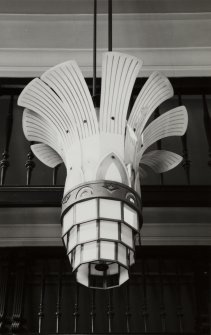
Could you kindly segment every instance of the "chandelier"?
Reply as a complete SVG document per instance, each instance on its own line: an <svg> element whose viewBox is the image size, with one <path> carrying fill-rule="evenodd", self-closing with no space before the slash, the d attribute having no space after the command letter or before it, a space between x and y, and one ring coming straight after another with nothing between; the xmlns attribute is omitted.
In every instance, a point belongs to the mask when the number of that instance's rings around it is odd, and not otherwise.
<svg viewBox="0 0 211 335"><path fill-rule="evenodd" d="M186 130L188 118L186 108L182 106L177 107L161 115L150 123L148 122L152 114L161 103L173 96L173 89L169 81L163 74L155 72L149 77L137 97L128 118L127 116L133 87L142 65L142 61L132 56L116 52L108 52L103 55L100 109L95 108L90 93L83 76L76 62L71 60L53 67L42 74L40 78L36 78L27 85L19 97L18 104L25 108L23 115L23 131L28 141L37 142L30 147L35 156L42 162L52 168L64 162L67 173L62 204L62 213L61 217L63 241L73 270L76 274L76 280L87 287L98 288L109 288L118 286L128 280L130 267L134 264L134 257L136 240L140 233L142 221L140 179L144 174L144 167L148 166L157 173L163 173L175 167L182 161L182 157L172 152L164 150L149 150L152 144L163 138L171 136L183 136Z"/></svg>

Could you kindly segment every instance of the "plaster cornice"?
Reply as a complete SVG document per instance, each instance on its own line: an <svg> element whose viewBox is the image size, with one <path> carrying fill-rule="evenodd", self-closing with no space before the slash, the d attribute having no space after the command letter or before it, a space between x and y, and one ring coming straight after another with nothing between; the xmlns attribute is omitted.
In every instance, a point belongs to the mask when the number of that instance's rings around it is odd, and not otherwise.
<svg viewBox="0 0 211 335"><path fill-rule="evenodd" d="M113 50L124 52L142 58L144 62L143 70L140 75L147 76L154 70L162 71L166 76L211 76L211 41L207 32L211 30L211 13L162 13L114 14L113 19ZM75 59L86 77L92 76L92 15L87 14L0 14L0 77L31 77L38 76L49 67L61 62L71 59ZM97 56L98 68L98 77L100 74L101 55L107 48L107 15L100 14L98 20L98 52Z"/></svg>
<svg viewBox="0 0 211 335"><path fill-rule="evenodd" d="M85 77L92 77L92 49L70 49L48 48L0 48L0 77L33 77L38 76L50 67L70 59L76 59ZM118 51L130 54L140 58L145 62L139 75L141 77L147 77L154 71L162 71L166 76L171 77L211 76L211 47L196 48L147 48L115 49ZM103 53L107 49L100 49L98 53L97 76L100 77L101 75L100 61Z"/></svg>

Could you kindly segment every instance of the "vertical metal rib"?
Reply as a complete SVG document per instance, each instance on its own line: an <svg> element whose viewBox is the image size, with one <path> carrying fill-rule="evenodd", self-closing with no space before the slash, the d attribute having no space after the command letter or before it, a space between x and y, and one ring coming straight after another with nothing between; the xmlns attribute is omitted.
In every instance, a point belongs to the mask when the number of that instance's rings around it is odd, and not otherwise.
<svg viewBox="0 0 211 335"><path fill-rule="evenodd" d="M112 0L108 0L108 51L112 51Z"/></svg>
<svg viewBox="0 0 211 335"><path fill-rule="evenodd" d="M95 331L95 322L96 312L95 297L96 292L93 288L90 292L91 300L91 309L90 313L91 323L91 333L94 333Z"/></svg>
<svg viewBox="0 0 211 335"><path fill-rule="evenodd" d="M161 322L162 332L166 332L166 312L165 307L164 294L164 290L163 273L163 265L161 260L159 260L159 274L160 292L160 312Z"/></svg>
<svg viewBox="0 0 211 335"><path fill-rule="evenodd" d="M145 259L143 259L142 262L142 270L143 288L143 299L142 310L142 314L144 322L144 331L146 334L149 330L148 323L148 316L147 299L147 291L146 274L146 268Z"/></svg>
<svg viewBox="0 0 211 335"><path fill-rule="evenodd" d="M208 164L211 168L211 112L209 113L208 105L207 104L206 96L204 93L202 96L203 102L203 106L204 122L204 126L207 139L208 147Z"/></svg>
<svg viewBox="0 0 211 335"><path fill-rule="evenodd" d="M76 282L75 300L73 312L74 324L74 333L77 333L78 329L78 325L79 311L79 286Z"/></svg>
<svg viewBox="0 0 211 335"><path fill-rule="evenodd" d="M183 311L181 299L181 289L180 272L179 265L177 265L176 274L176 280L177 298L177 315L179 328L179 332L182 333L184 332L183 321Z"/></svg>
<svg viewBox="0 0 211 335"><path fill-rule="evenodd" d="M160 116L160 114L159 107L157 107L154 113L154 119L155 119ZM158 150L162 150L162 140L160 140L156 142L157 148ZM163 173L161 173L159 174L160 178L160 184L163 185Z"/></svg>
<svg viewBox="0 0 211 335"><path fill-rule="evenodd" d="M112 322L114 313L113 312L113 291L114 290L110 289L108 291L108 303L107 308L108 324L108 332L111 333L113 328L113 326Z"/></svg>
<svg viewBox="0 0 211 335"><path fill-rule="evenodd" d="M16 272L15 285L14 295L13 306L13 311L11 321L11 333L15 333L21 330L23 326L23 313L24 297L25 277L25 263L24 261L20 261L20 262L17 266Z"/></svg>
<svg viewBox="0 0 211 335"><path fill-rule="evenodd" d="M5 182L5 177L7 168L9 167L9 159L8 161L9 155L9 148L11 137L13 122L13 110L14 98L12 95L10 98L10 101L8 113L6 123L6 135L5 146L4 150L2 154L2 159L0 162L1 173L0 178L0 185L3 186Z"/></svg>
<svg viewBox="0 0 211 335"><path fill-rule="evenodd" d="M130 320L131 316L130 307L130 287L128 282L127 281L126 288L126 310L125 314L126 318L126 325L127 333L130 333L131 331Z"/></svg>
<svg viewBox="0 0 211 335"><path fill-rule="evenodd" d="M44 264L43 264L41 276L41 282L40 299L39 307L38 318L38 332L40 335L42 331L42 327L44 315L44 306L45 288L45 269Z"/></svg>
<svg viewBox="0 0 211 335"><path fill-rule="evenodd" d="M188 185L190 185L190 163L191 163L189 159L188 149L187 142L187 130L186 133L181 137L183 150L183 158L184 160L182 165L185 171L186 175L186 177ZM178 98L179 106L182 106L182 99L181 94L178 94Z"/></svg>
<svg viewBox="0 0 211 335"><path fill-rule="evenodd" d="M0 275L0 333L4 333L6 320L5 321L6 316L6 312L7 296L8 278L9 276L8 263L3 261L1 262Z"/></svg>
<svg viewBox="0 0 211 335"><path fill-rule="evenodd" d="M32 171L35 167L35 162L33 161L34 155L32 151L30 150L32 149L30 149L27 155L27 159L25 164L26 170L26 185L29 186L31 182ZM33 143L34 142L29 143L32 145Z"/></svg>
<svg viewBox="0 0 211 335"><path fill-rule="evenodd" d="M62 270L63 272L62 265L62 260L60 263L58 276L57 283L57 294L56 311L55 315L56 317L56 332L58 335L60 326L61 312L61 305L62 287Z"/></svg>

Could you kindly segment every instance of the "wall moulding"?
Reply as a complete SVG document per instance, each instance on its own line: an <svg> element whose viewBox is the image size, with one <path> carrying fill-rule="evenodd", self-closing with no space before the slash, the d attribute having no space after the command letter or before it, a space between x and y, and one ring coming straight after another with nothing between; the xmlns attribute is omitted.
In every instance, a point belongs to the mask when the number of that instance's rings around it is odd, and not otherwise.
<svg viewBox="0 0 211 335"><path fill-rule="evenodd" d="M80 67L85 77L92 77L92 49L58 49L52 48L48 49L8 48L0 48L0 77L32 77L39 76L50 67L70 59L75 59ZM136 48L130 49L114 49L117 51L123 52L140 58L145 62L139 75L141 77L147 77L154 71L160 71L169 77L191 77L193 76L206 77L211 75L211 47L202 48L152 48L140 49ZM101 77L101 63L102 53L106 51L106 49L100 49L98 53L97 76Z"/></svg>
<svg viewBox="0 0 211 335"><path fill-rule="evenodd" d="M151 1L143 0L113 0L113 11L116 13L123 13L121 12L130 13L134 13L141 12L145 13L151 12L155 13L156 12L186 12L211 11L211 5L209 0L204 0L199 2L198 0L179 0L175 1L163 0L149 0ZM2 1L1 6L1 12L8 13L54 13L92 13L93 7L91 1L83 0L56 0L52 1L34 0L13 0L9 2L7 1ZM107 0L101 0L98 5L100 13L107 13Z"/></svg>
<svg viewBox="0 0 211 335"><path fill-rule="evenodd" d="M198 246L211 244L211 226L210 222L211 216L211 209L207 207L193 208L164 208L148 207L143 210L144 222L141 232L141 244L148 246L187 245ZM25 208L1 208L0 215L0 247L36 246L62 246L61 236L60 215L60 208L44 207L29 207Z"/></svg>
<svg viewBox="0 0 211 335"><path fill-rule="evenodd" d="M208 33L211 29L211 13L132 13L128 14L113 14L113 49L140 57L144 62L144 66L140 76L147 76L154 70L163 71L165 75L173 77L188 76L211 76L211 41ZM66 60L75 58L87 78L92 76L92 31L93 17L89 14L9 14L0 14L0 77L33 77L39 75L49 67ZM101 54L107 50L107 15L101 13L98 18L98 77L101 61Z"/></svg>

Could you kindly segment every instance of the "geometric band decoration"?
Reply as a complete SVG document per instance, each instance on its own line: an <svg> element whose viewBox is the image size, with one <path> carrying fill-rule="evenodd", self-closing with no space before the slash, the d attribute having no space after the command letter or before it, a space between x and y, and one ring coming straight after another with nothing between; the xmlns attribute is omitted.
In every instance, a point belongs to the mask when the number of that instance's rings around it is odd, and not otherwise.
<svg viewBox="0 0 211 335"><path fill-rule="evenodd" d="M64 162L67 171L62 206L62 238L77 281L85 286L97 288L109 288L121 285L129 278L129 268L134 262L135 240L140 231L142 223L141 208L141 192L140 183L142 178L151 170L156 173L163 173L174 168L182 161L182 157L176 153L165 150L157 150L151 146L163 138L174 136L183 136L187 128L188 118L185 106L179 106L168 111L155 118L153 114L162 103L174 95L171 83L163 74L156 72L152 73L138 94L133 105L131 97L134 84L142 65L142 61L135 57L117 52L108 52L103 55L101 87L100 109L95 108L88 88L80 69L75 61L71 60L53 67L42 74L40 78L33 79L24 89L18 98L18 104L25 108L23 114L23 131L28 141L33 142L30 149L38 159L49 167L54 168Z"/></svg>

